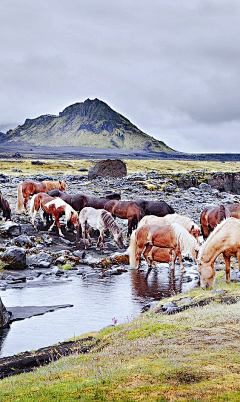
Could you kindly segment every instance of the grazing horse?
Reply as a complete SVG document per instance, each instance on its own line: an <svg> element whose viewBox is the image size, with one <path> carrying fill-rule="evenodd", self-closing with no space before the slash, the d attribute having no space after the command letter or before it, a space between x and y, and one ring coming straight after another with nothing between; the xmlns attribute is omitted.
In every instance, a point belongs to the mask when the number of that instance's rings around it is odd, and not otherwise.
<svg viewBox="0 0 240 402"><path fill-rule="evenodd" d="M104 196L106 197L97 197L87 196L83 194L75 194L71 195L56 189L49 191L48 194L53 197L59 197L61 198L70 205L77 211L79 212L85 207L92 207L98 209L103 209L105 204L111 199L114 199L119 200L121 196L117 193L111 193Z"/></svg>
<svg viewBox="0 0 240 402"><path fill-rule="evenodd" d="M198 263L200 279L200 286L206 289L212 287L215 275L214 263L217 257L222 253L225 262L226 276L226 282L229 283L230 281L230 257L233 256L237 257L240 271L240 223L238 219L231 217L224 220L215 228L206 241L201 247L199 251L198 259Z"/></svg>
<svg viewBox="0 0 240 402"><path fill-rule="evenodd" d="M121 219L128 219L128 236L130 236L132 232L132 230L136 229L142 213L141 209L135 202L129 201L119 201L111 200L105 204L104 209L105 209L113 215L113 217L117 217Z"/></svg>
<svg viewBox="0 0 240 402"><path fill-rule="evenodd" d="M58 228L59 236L64 237L63 233L61 232L61 228L60 224L59 219L65 213L66 226L69 221L76 227L78 226L78 213L68 204L61 199L57 197L57 198L50 197L47 193L38 193L32 197L30 205L30 214L32 222L35 228L35 219L36 215L40 208L46 213L54 216L55 220L49 229L50 232L56 222Z"/></svg>
<svg viewBox="0 0 240 402"><path fill-rule="evenodd" d="M79 215L79 229L81 225L84 247L86 250L86 234L90 245L91 244L91 240L89 232L93 228L100 230L100 235L97 242L97 249L100 249L100 242L102 241L103 250L106 251L106 248L104 238L104 233L107 229L113 233L114 239L118 246L118 247L122 248L124 247L123 242L122 233L116 224L114 219L111 214L104 209L97 209L90 207L84 207L81 211ZM78 229L76 241L79 241L79 231ZM90 225L87 230L86 224Z"/></svg>
<svg viewBox="0 0 240 402"><path fill-rule="evenodd" d="M181 268L184 269L182 260L181 251L188 251L191 256L196 260L199 246L195 238L182 226L176 223L168 225L143 225L132 233L129 248L129 255L130 265L139 269L140 265L140 259L142 251L146 248L143 254L149 266L151 266L151 260L148 256L153 246L164 248L172 248L174 251L172 262L172 269L175 269L175 261L178 255L180 262Z"/></svg>
<svg viewBox="0 0 240 402"><path fill-rule="evenodd" d="M163 217L157 217L154 215L147 215L142 218L138 225L138 228L143 225L147 224L162 225L167 225L173 223L177 223L181 225L194 237L195 237L197 241L200 234L200 227L190 218L186 216L180 215L176 213L172 214L169 214Z"/></svg>
<svg viewBox="0 0 240 402"><path fill-rule="evenodd" d="M27 212L27 203L31 195L36 194L42 192L47 192L51 190L52 189L58 189L64 191L65 191L67 186L65 181L62 181L58 180L56 181L44 181L40 182L28 181L24 181L18 186L17 197L17 213L21 213L23 210L23 206L25 209L26 214Z"/></svg>
<svg viewBox="0 0 240 402"><path fill-rule="evenodd" d="M11 209L9 203L3 196L1 190L0 192L0 211L4 212L3 213L3 218L5 218L7 220L11 220Z"/></svg>
<svg viewBox="0 0 240 402"><path fill-rule="evenodd" d="M143 212L143 215L153 215L161 217L166 215L169 214L174 214L175 212L173 208L168 204L164 201L155 201L141 200L137 200L134 202L138 204L136 205L139 205Z"/></svg>
<svg viewBox="0 0 240 402"><path fill-rule="evenodd" d="M227 207L223 205L217 206L212 205L207 207L206 207L202 212L200 217L201 229L204 240L205 240L218 224L225 219L230 217L231 216L231 212L230 211Z"/></svg>

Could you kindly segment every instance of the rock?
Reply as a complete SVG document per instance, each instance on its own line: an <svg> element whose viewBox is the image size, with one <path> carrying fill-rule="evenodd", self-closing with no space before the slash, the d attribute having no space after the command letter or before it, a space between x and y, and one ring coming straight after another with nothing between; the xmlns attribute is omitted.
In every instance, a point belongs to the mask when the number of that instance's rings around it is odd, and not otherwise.
<svg viewBox="0 0 240 402"><path fill-rule="evenodd" d="M119 160L113 160L107 159L109 160L104 160L100 161L88 171L88 179L92 180L93 179L97 178L98 176L102 177L106 177L121 178L126 176L127 174L127 170L126 165L123 161Z"/></svg>
<svg viewBox="0 0 240 402"><path fill-rule="evenodd" d="M3 266L4 269L25 269L27 265L26 264L26 250L22 248L14 246L10 246L6 251L2 253L0 253L0 262Z"/></svg>
<svg viewBox="0 0 240 402"><path fill-rule="evenodd" d="M59 267L55 266L54 266L51 271L53 274L58 275L63 275L64 273Z"/></svg>
<svg viewBox="0 0 240 402"><path fill-rule="evenodd" d="M21 233L21 227L20 225L15 223L11 221L8 221L0 225L0 234L4 237L15 236L19 236Z"/></svg>
<svg viewBox="0 0 240 402"><path fill-rule="evenodd" d="M9 326L10 321L11 317L11 313L7 311L7 310L2 301L0 297L0 328L5 328Z"/></svg>
<svg viewBox="0 0 240 402"><path fill-rule="evenodd" d="M212 189L210 184L205 183L201 183L199 186L199 189L204 192L209 193L211 193Z"/></svg>
<svg viewBox="0 0 240 402"><path fill-rule="evenodd" d="M12 242L13 244L19 247L23 247L24 245L24 247L29 248L33 247L33 242L31 240L28 236L23 234L24 235L21 235L13 239Z"/></svg>

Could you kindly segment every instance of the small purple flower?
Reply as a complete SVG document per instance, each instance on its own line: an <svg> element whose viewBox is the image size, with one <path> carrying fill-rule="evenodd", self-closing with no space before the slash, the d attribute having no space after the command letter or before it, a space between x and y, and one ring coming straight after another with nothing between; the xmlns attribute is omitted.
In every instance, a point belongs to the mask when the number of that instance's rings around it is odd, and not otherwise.
<svg viewBox="0 0 240 402"><path fill-rule="evenodd" d="M112 319L114 325L117 324L118 320L114 317Z"/></svg>

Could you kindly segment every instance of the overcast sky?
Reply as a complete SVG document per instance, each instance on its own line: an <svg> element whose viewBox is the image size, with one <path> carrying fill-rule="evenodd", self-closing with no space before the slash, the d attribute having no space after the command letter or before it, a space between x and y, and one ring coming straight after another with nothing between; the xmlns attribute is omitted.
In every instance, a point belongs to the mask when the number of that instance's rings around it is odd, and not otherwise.
<svg viewBox="0 0 240 402"><path fill-rule="evenodd" d="M141 130L180 151L193 152L240 152L240 0L48 0L0 0L0 30L1 34L0 83L0 131L6 132L7 128L14 128L19 124L23 124L26 118L33 118L45 114L57 114L70 104L90 99L98 98L126 117Z"/></svg>

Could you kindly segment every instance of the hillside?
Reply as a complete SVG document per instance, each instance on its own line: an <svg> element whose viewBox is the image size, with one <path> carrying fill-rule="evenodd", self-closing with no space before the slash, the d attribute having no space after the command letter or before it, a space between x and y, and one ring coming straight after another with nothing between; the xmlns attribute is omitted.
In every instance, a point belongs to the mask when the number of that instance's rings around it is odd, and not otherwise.
<svg viewBox="0 0 240 402"><path fill-rule="evenodd" d="M88 99L81 103L76 103L65 108L58 116L52 115L43 115L33 119L26 119L25 123L12 130L10 130L4 135L0 135L0 141L6 143L13 143L17 142L25 144L30 144L40 146L68 146L100 148L125 149L130 150L132 149L158 152L177 153L163 142L157 140L141 131L126 118L112 109L105 103L97 99L92 100Z"/></svg>

